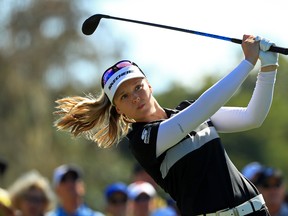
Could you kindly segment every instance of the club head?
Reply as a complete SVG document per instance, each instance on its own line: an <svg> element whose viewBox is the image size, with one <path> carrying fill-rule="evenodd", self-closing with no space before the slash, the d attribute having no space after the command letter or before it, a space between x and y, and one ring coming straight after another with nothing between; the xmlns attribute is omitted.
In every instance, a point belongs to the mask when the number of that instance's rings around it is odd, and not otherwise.
<svg viewBox="0 0 288 216"><path fill-rule="evenodd" d="M88 35L90 35L94 33L100 22L101 18L105 17L107 15L96 14L92 16L85 20L82 26L82 30L83 34Z"/></svg>

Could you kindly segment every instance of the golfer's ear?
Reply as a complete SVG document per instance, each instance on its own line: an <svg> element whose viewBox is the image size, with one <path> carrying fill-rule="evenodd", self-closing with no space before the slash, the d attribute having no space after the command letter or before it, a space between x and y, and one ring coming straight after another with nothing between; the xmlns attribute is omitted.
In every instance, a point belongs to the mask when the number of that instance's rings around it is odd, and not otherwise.
<svg viewBox="0 0 288 216"><path fill-rule="evenodd" d="M122 114L123 114L117 106L115 106L115 109L117 113L121 115Z"/></svg>

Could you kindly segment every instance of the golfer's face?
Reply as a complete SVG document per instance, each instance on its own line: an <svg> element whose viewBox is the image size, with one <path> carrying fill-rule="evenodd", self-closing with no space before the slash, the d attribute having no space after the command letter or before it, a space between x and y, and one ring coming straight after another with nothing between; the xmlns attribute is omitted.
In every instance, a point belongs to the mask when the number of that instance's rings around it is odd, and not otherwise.
<svg viewBox="0 0 288 216"><path fill-rule="evenodd" d="M146 79L140 78L133 78L135 79L128 80L121 84L117 90L114 99L114 103L116 107L117 112L135 120L136 121L145 121L151 113L153 108L152 106L151 97L152 93L152 89L150 85Z"/></svg>

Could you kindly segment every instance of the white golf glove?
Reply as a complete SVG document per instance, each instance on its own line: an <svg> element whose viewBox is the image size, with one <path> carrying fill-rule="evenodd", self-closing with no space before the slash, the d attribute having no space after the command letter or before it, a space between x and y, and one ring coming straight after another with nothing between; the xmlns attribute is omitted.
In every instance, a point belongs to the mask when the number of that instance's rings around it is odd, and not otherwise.
<svg viewBox="0 0 288 216"><path fill-rule="evenodd" d="M255 41L260 41L260 49L259 58L261 62L261 67L269 66L274 65L280 66L278 64L278 62L279 54L277 53L268 51L271 46L276 44L264 38L257 36L255 39Z"/></svg>

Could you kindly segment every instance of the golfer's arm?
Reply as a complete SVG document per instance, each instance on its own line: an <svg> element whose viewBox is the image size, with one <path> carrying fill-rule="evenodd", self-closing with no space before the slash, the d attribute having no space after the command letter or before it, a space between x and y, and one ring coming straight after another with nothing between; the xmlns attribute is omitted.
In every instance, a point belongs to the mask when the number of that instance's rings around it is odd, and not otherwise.
<svg viewBox="0 0 288 216"><path fill-rule="evenodd" d="M207 90L191 105L174 116L162 122L159 127L157 138L156 152L157 156L158 156L171 147L176 144L182 139L190 132L196 128L202 123L213 115L217 111L228 101L241 85L247 77L249 73L254 67L249 61L243 60L235 69Z"/></svg>
<svg viewBox="0 0 288 216"><path fill-rule="evenodd" d="M247 107L243 108L237 107L223 107L218 110L211 118L212 121L218 132L235 132L247 130L261 126L267 115L270 109L272 103L274 88L276 77L276 71L272 72L259 73L255 88L253 94Z"/></svg>

